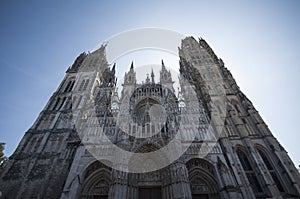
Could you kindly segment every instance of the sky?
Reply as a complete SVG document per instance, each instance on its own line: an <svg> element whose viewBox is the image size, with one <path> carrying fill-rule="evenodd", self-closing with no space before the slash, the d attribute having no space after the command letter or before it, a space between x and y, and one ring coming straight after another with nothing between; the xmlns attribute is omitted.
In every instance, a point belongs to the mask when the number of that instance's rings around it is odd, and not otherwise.
<svg viewBox="0 0 300 199"><path fill-rule="evenodd" d="M31 126L63 79L66 70L80 53L91 51L116 34L129 30L146 27L154 27L173 30L185 35L204 38L212 48L218 57L222 58L226 66L231 72L240 88L252 102L274 135L287 151L297 167L300 163L299 142L300 132L298 112L300 108L299 100L300 96L300 68L299 64L300 50L299 40L300 30L300 2L295 0L285 1L272 0L254 1L219 1L215 0L207 1L167 1L113 1L24 1L2 0L0 8L0 87L1 95L0 112L1 116L0 125L0 142L6 143L5 155L10 156L25 133Z"/></svg>

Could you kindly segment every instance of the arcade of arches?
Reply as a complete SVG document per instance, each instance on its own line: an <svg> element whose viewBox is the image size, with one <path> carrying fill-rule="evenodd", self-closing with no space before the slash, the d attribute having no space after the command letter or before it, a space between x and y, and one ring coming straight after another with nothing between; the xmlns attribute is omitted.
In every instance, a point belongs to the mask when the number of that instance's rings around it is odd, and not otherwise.
<svg viewBox="0 0 300 199"><path fill-rule="evenodd" d="M113 190L116 185L121 186L118 182L121 180L126 192L124 196L128 198L156 199L171 198L181 192L182 198L209 199L215 199L219 198L218 190L219 189L214 168L212 164L203 159L190 159L186 164L176 162L165 168L153 172L143 173L128 173L121 175L124 179L115 179L115 176L123 172L113 170L98 161L91 164L86 170L84 176L84 181L80 193L80 199L96 199L109 198L115 194ZM178 167L182 167L182 169L178 169Z"/></svg>

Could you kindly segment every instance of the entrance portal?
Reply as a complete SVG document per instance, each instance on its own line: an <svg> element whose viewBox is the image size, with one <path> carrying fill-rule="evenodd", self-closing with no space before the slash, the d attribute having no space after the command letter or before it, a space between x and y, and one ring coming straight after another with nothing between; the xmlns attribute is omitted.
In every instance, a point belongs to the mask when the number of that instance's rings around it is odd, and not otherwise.
<svg viewBox="0 0 300 199"><path fill-rule="evenodd" d="M137 198L148 199L162 199L162 197L161 188L159 187L141 187L143 188L139 188L139 197Z"/></svg>

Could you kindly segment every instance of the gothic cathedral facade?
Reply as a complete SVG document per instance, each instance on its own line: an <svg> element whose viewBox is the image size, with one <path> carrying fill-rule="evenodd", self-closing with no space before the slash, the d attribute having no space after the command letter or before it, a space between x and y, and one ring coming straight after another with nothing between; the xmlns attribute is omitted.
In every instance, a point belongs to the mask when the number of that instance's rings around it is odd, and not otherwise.
<svg viewBox="0 0 300 199"><path fill-rule="evenodd" d="M192 37L186 37L182 42L178 52L180 60L178 74L179 89L174 88L174 78L162 60L159 74L153 72L142 82L137 81L135 65L131 64L122 81L122 90L117 90L116 67L108 65L105 44L92 53L83 53L78 56L74 63L67 71L64 79L31 128L27 131L1 174L0 189L3 198L59 198L86 199L90 198L133 199L217 199L242 198L246 199L259 198L300 198L300 175L285 150L272 134L250 101L240 90L230 72L203 39L196 40ZM113 156L122 159L114 145L124 151L142 154L155 152L177 139L180 134L181 146L187 149L177 158L171 159L170 155L159 154L164 157L151 156L143 161L127 159L127 171L115 166ZM144 135L157 129L152 123L155 119L155 114L165 115L159 127L159 132L149 136ZM125 133L122 122L134 121L135 126L127 125ZM216 93L222 94L224 102L216 100ZM95 148L95 140L100 140L101 147ZM151 168L143 172L139 170L135 171L128 168L137 168L142 169ZM164 162L166 164L157 169L150 169ZM133 136L138 130L142 136L137 138ZM154 75L159 75L159 82L155 80ZM93 137L86 138L87 133ZM208 73L201 72L205 68ZM219 119L214 120L219 113Z"/></svg>

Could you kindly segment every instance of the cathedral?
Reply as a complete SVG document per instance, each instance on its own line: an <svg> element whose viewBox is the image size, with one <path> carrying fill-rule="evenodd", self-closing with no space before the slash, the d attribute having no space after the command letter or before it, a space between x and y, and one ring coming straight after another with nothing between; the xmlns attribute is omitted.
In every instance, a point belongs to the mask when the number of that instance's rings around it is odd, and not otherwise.
<svg viewBox="0 0 300 199"><path fill-rule="evenodd" d="M167 63L162 60L157 72L153 69L141 82L137 80L137 69L132 62L122 80L116 78L117 65L108 63L106 55L106 44L93 52L80 54L68 69L63 80L35 121L31 128L27 131L1 174L0 187L2 198L94 199L98 198L121 199L207 199L300 198L300 175L285 150L272 134L249 99L242 92L222 60L216 56L212 49L204 39L197 40L192 37L185 37L178 48L179 62L178 75L174 76ZM173 84L177 81L178 85Z"/></svg>

